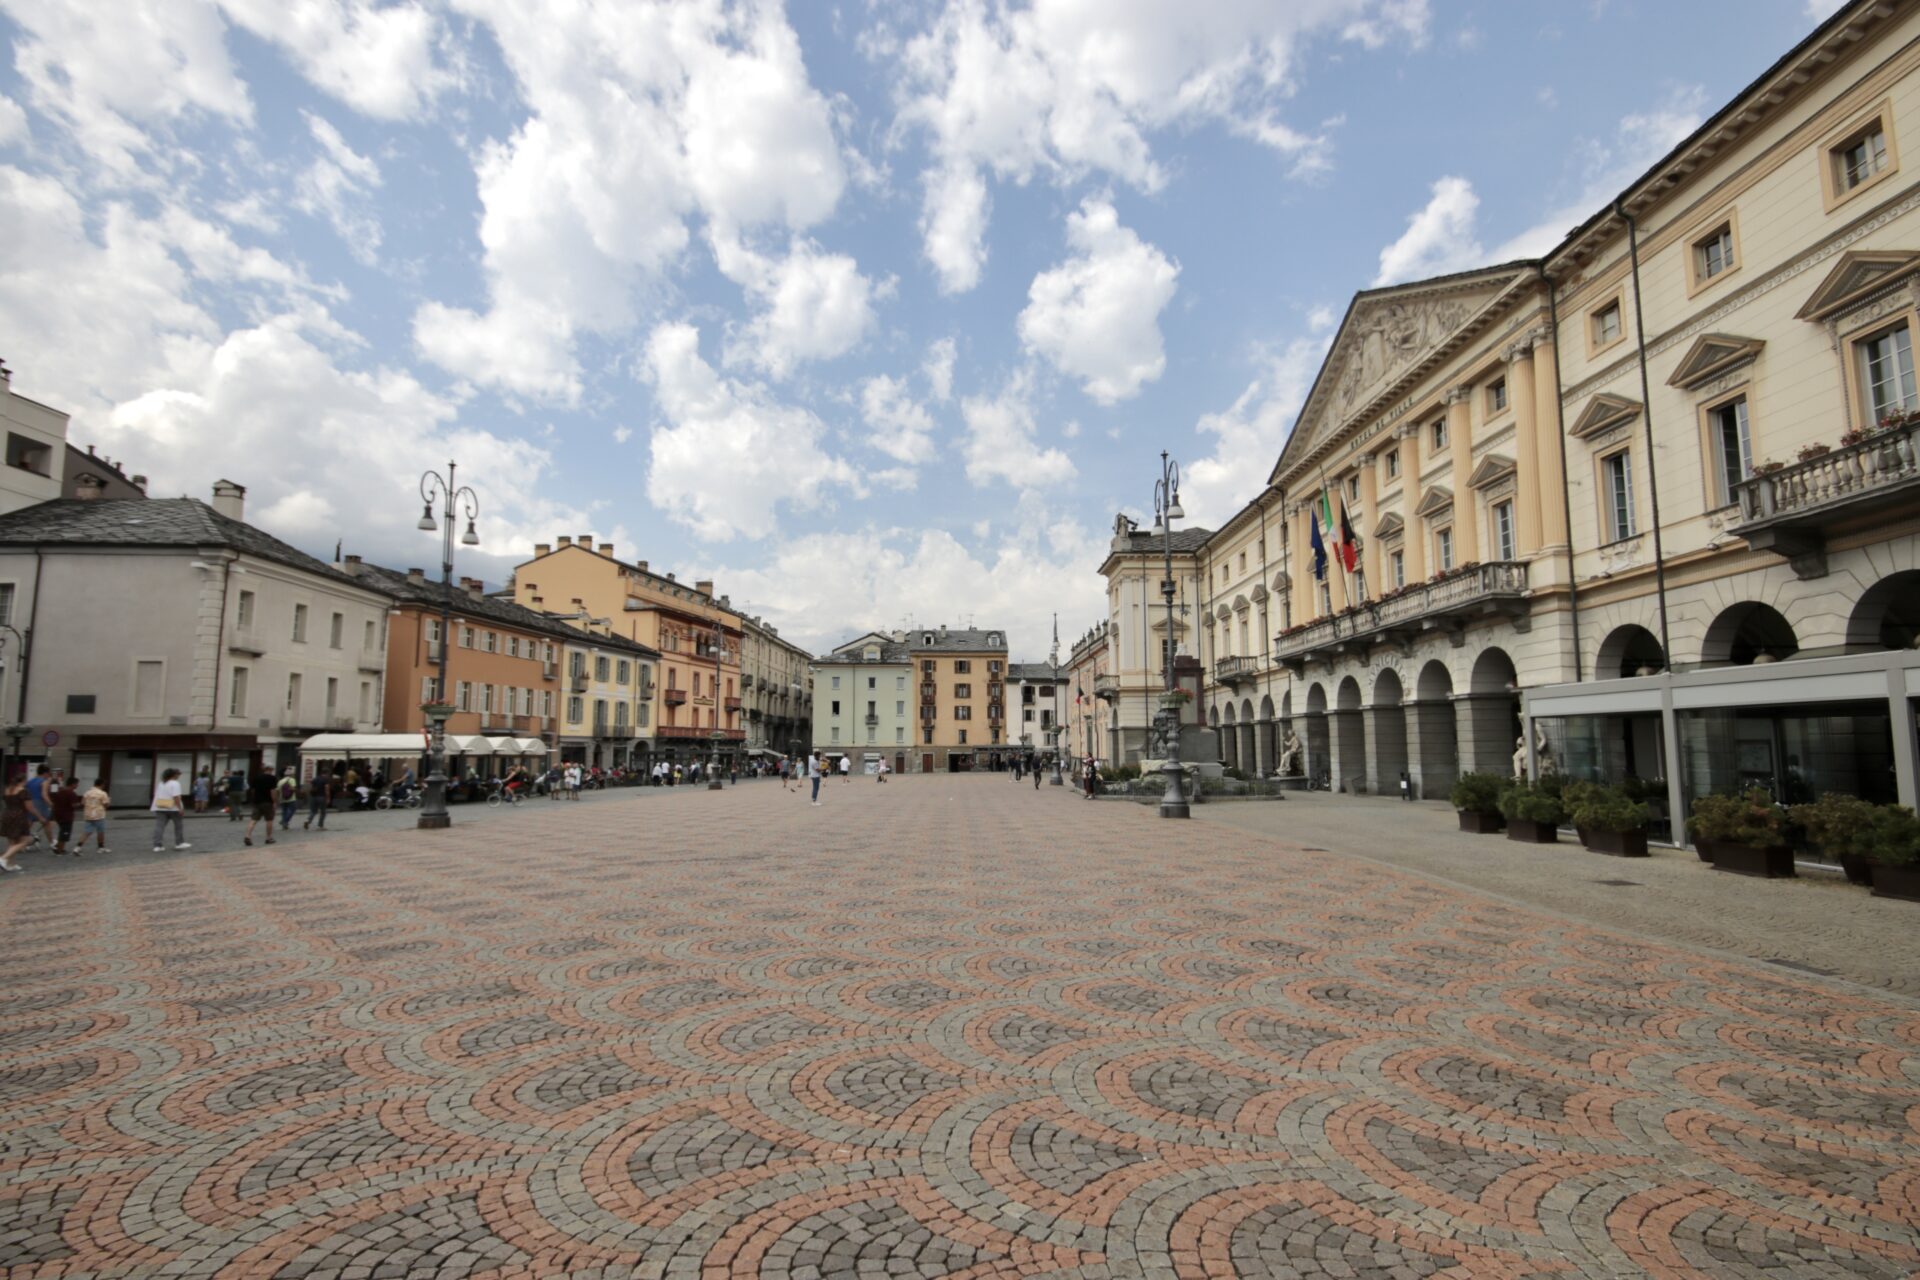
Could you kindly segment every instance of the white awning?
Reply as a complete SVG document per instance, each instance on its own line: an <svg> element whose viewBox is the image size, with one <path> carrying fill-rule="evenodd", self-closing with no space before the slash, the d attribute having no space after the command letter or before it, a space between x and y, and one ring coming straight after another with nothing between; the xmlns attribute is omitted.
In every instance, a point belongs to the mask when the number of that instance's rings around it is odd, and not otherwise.
<svg viewBox="0 0 1920 1280"><path fill-rule="evenodd" d="M544 756L549 752L544 742L538 738L520 737L497 737L490 740L494 745L494 754L505 756L521 755L532 756Z"/></svg>
<svg viewBox="0 0 1920 1280"><path fill-rule="evenodd" d="M425 753L426 747L425 735L408 733L388 734L327 733L310 737L300 745L302 757L320 759L416 757Z"/></svg>
<svg viewBox="0 0 1920 1280"><path fill-rule="evenodd" d="M461 755L478 756L487 756L495 753L494 740L480 735L463 735L447 734L445 738L446 751L449 756Z"/></svg>

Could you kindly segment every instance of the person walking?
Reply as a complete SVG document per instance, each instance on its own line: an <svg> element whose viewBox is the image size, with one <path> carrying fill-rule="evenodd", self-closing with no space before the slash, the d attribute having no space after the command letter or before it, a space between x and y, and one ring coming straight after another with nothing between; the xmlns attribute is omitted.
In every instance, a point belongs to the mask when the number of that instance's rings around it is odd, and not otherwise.
<svg viewBox="0 0 1920 1280"><path fill-rule="evenodd" d="M71 845L79 795L71 781L56 775L49 793L52 819L57 830L58 840L55 846L55 853L72 853L79 857L79 850Z"/></svg>
<svg viewBox="0 0 1920 1280"><path fill-rule="evenodd" d="M173 823L175 841L172 847L176 852L193 847L184 838L182 791L179 768L170 768L163 771L160 781L156 783L150 810L155 816L153 843L153 853L163 852L163 839L168 823Z"/></svg>
<svg viewBox="0 0 1920 1280"><path fill-rule="evenodd" d="M1032 775L1034 788L1036 792L1040 791L1042 770L1037 763L1029 769Z"/></svg>
<svg viewBox="0 0 1920 1280"><path fill-rule="evenodd" d="M252 835L257 823L265 821L265 844L274 844L275 800L278 781L270 767L263 762L249 779L249 793L250 813L243 836L243 844L249 847L253 845Z"/></svg>
<svg viewBox="0 0 1920 1280"><path fill-rule="evenodd" d="M284 771L275 788L275 799L278 807L280 830L285 831L290 829L291 820L298 808L298 786L294 768L290 765Z"/></svg>
<svg viewBox="0 0 1920 1280"><path fill-rule="evenodd" d="M852 767L850 754L841 756L840 767L840 771L844 782L850 785Z"/></svg>
<svg viewBox="0 0 1920 1280"><path fill-rule="evenodd" d="M224 810L230 823L240 821L245 798L246 775L242 767L236 765L226 777Z"/></svg>
<svg viewBox="0 0 1920 1280"><path fill-rule="evenodd" d="M211 797L212 782L209 768L202 767L194 777L192 791L194 813L205 813Z"/></svg>
<svg viewBox="0 0 1920 1280"><path fill-rule="evenodd" d="M4 807L0 809L0 837L7 841L6 849L0 855L0 871L14 873L24 870L15 861L16 855L28 846L33 838L31 816L28 809L26 779L20 778L6 787L3 798Z"/></svg>
<svg viewBox="0 0 1920 1280"><path fill-rule="evenodd" d="M40 764L26 784L27 803L32 831L41 835L49 847L56 853L60 851L57 841L57 833L52 820L50 789L52 781L50 765Z"/></svg>
<svg viewBox="0 0 1920 1280"><path fill-rule="evenodd" d="M308 785L308 811L303 826L303 830L312 828L317 817L320 829L324 831L326 818L333 796L333 782L331 774L317 769Z"/></svg>
<svg viewBox="0 0 1920 1280"><path fill-rule="evenodd" d="M811 786L812 796L811 803L815 806L819 805L819 795L822 775L821 768L821 762L818 752L809 755L807 770Z"/></svg>
<svg viewBox="0 0 1920 1280"><path fill-rule="evenodd" d="M111 798L100 779L96 779L89 790L81 796L82 835L74 851L78 855L89 837L95 840L97 853L104 854L111 852L105 843L108 810Z"/></svg>

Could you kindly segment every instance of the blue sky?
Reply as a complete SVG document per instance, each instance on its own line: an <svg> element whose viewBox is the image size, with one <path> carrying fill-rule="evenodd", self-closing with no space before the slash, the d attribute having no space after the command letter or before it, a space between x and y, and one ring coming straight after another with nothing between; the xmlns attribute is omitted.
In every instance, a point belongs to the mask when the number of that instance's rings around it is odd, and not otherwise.
<svg viewBox="0 0 1920 1280"><path fill-rule="evenodd" d="M248 486L249 518L315 553L345 547L401 567L430 564L437 544L415 531L418 473L453 456L481 496L483 548L460 567L495 581L538 540L588 532L685 579L713 575L734 600L814 646L908 620L1002 624L1036 658L1056 610L1069 640L1102 614L1097 566L1114 511L1147 503L1163 447L1184 465L1188 512L1211 523L1258 491L1347 299L1357 289L1536 252L1592 211L1813 27L1832 0L1453 2L1445 0L1062 0L755 4L492 0L0 0L0 346L19 392L73 412L72 435L152 477L154 493L205 495L221 476Z"/></svg>

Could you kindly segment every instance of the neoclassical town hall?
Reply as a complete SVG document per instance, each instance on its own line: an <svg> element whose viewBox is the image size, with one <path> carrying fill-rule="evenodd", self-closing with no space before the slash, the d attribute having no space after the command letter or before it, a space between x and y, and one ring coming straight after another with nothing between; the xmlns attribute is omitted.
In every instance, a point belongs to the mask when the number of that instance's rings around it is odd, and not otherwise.
<svg viewBox="0 0 1920 1280"><path fill-rule="evenodd" d="M1832 789L1914 804L1920 620L1920 409L1912 348L1920 317L1920 157L1906 165L1900 143L1920 132L1920 3L1849 4L1544 257L1356 294L1265 489L1219 529L1177 533L1173 617L1158 603L1164 570L1158 540L1122 521L1106 564L1110 615L1075 649L1069 678L1104 704L1069 721L1069 745L1117 760L1138 756L1165 645L1200 658L1206 685L1193 714L1217 730L1221 760L1251 772L1273 772L1294 738L1302 768L1338 789L1443 795L1462 768L1506 772L1542 751L1577 775L1664 780L1676 815L1697 795L1758 783L1789 801ZM1347 511L1361 546L1355 570L1313 575L1309 519L1324 500Z"/></svg>

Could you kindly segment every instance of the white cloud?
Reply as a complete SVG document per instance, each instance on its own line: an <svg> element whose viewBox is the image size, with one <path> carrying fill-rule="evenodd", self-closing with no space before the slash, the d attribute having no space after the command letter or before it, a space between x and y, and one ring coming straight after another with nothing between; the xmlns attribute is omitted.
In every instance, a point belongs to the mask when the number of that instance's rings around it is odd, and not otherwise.
<svg viewBox="0 0 1920 1280"><path fill-rule="evenodd" d="M713 240L716 261L723 273L745 289L760 307L729 352L728 362L755 364L777 379L786 377L803 361L835 358L849 352L862 341L874 323L873 299L891 290L889 284L877 287L860 272L852 256L825 252L814 242L795 236L785 257L777 261L758 254L741 242L716 234Z"/></svg>
<svg viewBox="0 0 1920 1280"><path fill-rule="evenodd" d="M1071 480L1076 470L1067 455L1057 448L1041 448L1036 441L1036 428L1030 400L1030 379L1024 374L1013 379L998 395L964 398L961 403L962 415L968 429L963 448L967 477L978 487L999 479L1024 492Z"/></svg>
<svg viewBox="0 0 1920 1280"><path fill-rule="evenodd" d="M417 349L427 360L509 394L574 403L579 396L581 372L572 354L573 326L567 317L532 299L518 299L510 293L501 293L486 313L434 303L425 304L413 316L412 335Z"/></svg>
<svg viewBox="0 0 1920 1280"><path fill-rule="evenodd" d="M437 18L418 3L374 3L370 0L219 0L220 7L234 23L282 48L309 81L362 114L385 119L416 119L437 95L453 83L453 77L434 57L441 34Z"/></svg>
<svg viewBox="0 0 1920 1280"><path fill-rule="evenodd" d="M769 537L776 529L776 508L784 504L802 511L819 507L831 486L857 484L858 476L847 463L827 453L825 424L804 408L777 403L757 386L723 379L700 357L698 329L686 323L667 323L654 328L645 346L645 372L666 422L653 429L647 486L648 500L703 538L719 540Z"/></svg>
<svg viewBox="0 0 1920 1280"><path fill-rule="evenodd" d="M1018 318L1018 332L1027 350L1044 357L1064 373L1081 380L1084 392L1102 405L1130 398L1164 371L1165 356L1157 317L1175 293L1179 267L1120 223L1111 202L1090 198L1068 218L1068 243L1077 255L1036 276L1029 289L1029 302Z"/></svg>
<svg viewBox="0 0 1920 1280"><path fill-rule="evenodd" d="M1313 332L1262 356L1260 371L1228 409L1203 415L1195 425L1202 438L1213 436L1212 454L1183 468L1181 501L1193 525L1216 528L1262 489L1288 436L1332 338L1327 325L1309 321Z"/></svg>
<svg viewBox="0 0 1920 1280"><path fill-rule="evenodd" d="M1379 254L1379 269L1372 286L1376 287L1463 270L1487 262L1486 252L1476 238L1476 217L1479 201L1469 180L1449 175L1434 182L1428 204L1409 218L1407 230Z"/></svg>
<svg viewBox="0 0 1920 1280"><path fill-rule="evenodd" d="M1848 0L1805 0L1804 9L1806 16L1817 21L1823 21L1835 14Z"/></svg>
<svg viewBox="0 0 1920 1280"><path fill-rule="evenodd" d="M483 146L476 165L483 212L480 231L489 298L487 312L440 307L415 329L463 339L421 344L429 358L478 383L532 389L514 376L516 322L499 313L532 304L551 337L535 384L569 398L578 388L571 351L577 333L621 333L637 322L637 295L677 260L690 241L689 218L704 217L721 245L770 223L801 232L833 212L847 181L827 102L808 82L797 39L778 6L635 0L619 5L527 6L507 0L454 0L459 9L487 26L499 45L530 114L508 141ZM792 258L786 298L795 306L819 305L843 325L825 343L846 342L846 323L863 322L864 282L828 255L808 249ZM789 333L784 359L806 356L800 335ZM786 324L777 299L768 324Z"/></svg>
<svg viewBox="0 0 1920 1280"><path fill-rule="evenodd" d="M884 374L866 379L861 388L861 415L875 433L868 439L874 448L901 463L914 466L931 461L936 456L932 436L935 424L927 410L913 400L904 382Z"/></svg>
<svg viewBox="0 0 1920 1280"><path fill-rule="evenodd" d="M922 366L922 371L927 380L931 393L937 401L944 402L951 398L954 370L957 354L956 341L951 337L944 337L930 344Z"/></svg>
<svg viewBox="0 0 1920 1280"><path fill-rule="evenodd" d="M1214 120L1293 159L1293 172L1306 174L1326 167L1325 140L1285 126L1277 117L1291 92L1302 43L1318 34L1333 34L1374 48L1396 34L1425 38L1426 0L1316 0L1278 5L1270 0L1215 0L1197 5L1041 0L1020 8L977 0L948 0L926 29L901 43L888 31L864 42L873 56L899 55L899 127L929 133L933 159L923 176L922 247L945 292L963 292L977 284L986 257L987 175L1021 184L1040 176L1064 183L1096 171L1144 190L1158 189L1166 176L1153 157L1147 135L1167 127Z"/></svg>
<svg viewBox="0 0 1920 1280"><path fill-rule="evenodd" d="M331 122L311 113L302 113L321 152L296 181L295 206L312 215L324 218L359 261L370 264L376 261L382 238L380 222L365 206L366 199L383 182L376 162L354 151Z"/></svg>
<svg viewBox="0 0 1920 1280"><path fill-rule="evenodd" d="M7 146L26 140L29 136L29 125L24 110L11 98L0 94L0 146Z"/></svg>

